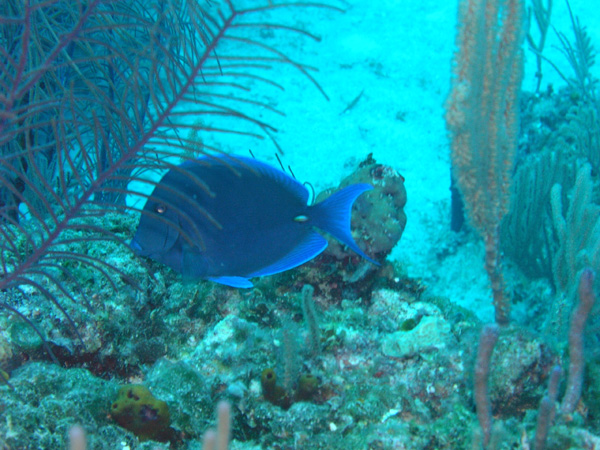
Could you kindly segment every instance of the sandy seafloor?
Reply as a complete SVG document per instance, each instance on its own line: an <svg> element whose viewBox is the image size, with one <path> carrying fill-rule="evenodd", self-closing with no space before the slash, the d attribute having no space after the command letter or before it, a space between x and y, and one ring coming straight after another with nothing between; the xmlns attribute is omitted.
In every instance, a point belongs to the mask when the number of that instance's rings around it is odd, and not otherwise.
<svg viewBox="0 0 600 450"><path fill-rule="evenodd" d="M482 244L475 238L455 246L456 237L450 231L449 151L443 105L449 89L451 61L456 29L457 2L438 0L348 0L337 4L346 11L341 13L320 8L279 10L271 17L278 22L308 30L322 39L318 43L291 33L278 31L266 36L265 43L285 52L293 59L318 69L313 75L328 96L328 101L298 70L274 70L268 76L284 86L286 91L256 89L254 93L285 113L285 118L262 111L258 117L277 127L276 139L284 152L282 159L285 165L290 165L298 179L311 182L317 192L336 185L370 153L379 162L392 166L404 177L408 196L407 212L408 222L402 239L390 258L400 261L409 276L422 278L431 293L443 295L473 310L484 320L492 320L491 298L483 265ZM227 152L244 154L251 148L256 157L275 163L275 147L267 141L249 143L237 137L216 135L214 143ZM571 0L571 7L588 31L593 43L600 43L600 12L591 0ZM565 1L554 1L551 22L556 30L573 39L572 29ZM555 31L550 31L544 52L565 74L573 74L560 50ZM535 91L535 55L525 45L526 65L523 90ZM551 84L555 90L566 84L548 63L543 63L542 91ZM362 91L360 99L349 111L343 112ZM537 26L533 24L530 31L537 40Z"/></svg>

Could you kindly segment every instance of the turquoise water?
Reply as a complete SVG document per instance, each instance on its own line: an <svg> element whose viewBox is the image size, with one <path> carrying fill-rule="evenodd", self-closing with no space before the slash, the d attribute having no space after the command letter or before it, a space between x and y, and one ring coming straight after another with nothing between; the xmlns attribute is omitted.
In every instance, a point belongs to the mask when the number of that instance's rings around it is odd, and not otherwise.
<svg viewBox="0 0 600 450"><path fill-rule="evenodd" d="M242 1L178 2L8 2L0 6L0 376L0 449L201 448L206 430L220 423L233 448L322 449L596 448L600 438L598 400L598 281L592 277L600 266L600 135L597 52L600 40L600 17L592 1L564 3L503 2L498 12L468 2L345 1L323 4ZM222 229L216 212L190 201L212 191L201 179L149 213L141 210L166 172L188 176L179 163L221 153L254 157L294 177L312 205L350 184L368 183L374 188L355 199L350 227L356 246L381 265L374 265L328 235L328 248L294 269L223 273L252 280L253 288L235 288L207 280L199 269L171 270L162 255L200 266L212 233ZM166 231L152 234L157 251L138 258L129 246L143 214L153 216ZM282 239L279 211L267 210L253 231L257 239ZM199 215L211 224L199 232L188 219ZM183 254L169 250L176 236ZM299 213L294 222L311 219Z"/></svg>

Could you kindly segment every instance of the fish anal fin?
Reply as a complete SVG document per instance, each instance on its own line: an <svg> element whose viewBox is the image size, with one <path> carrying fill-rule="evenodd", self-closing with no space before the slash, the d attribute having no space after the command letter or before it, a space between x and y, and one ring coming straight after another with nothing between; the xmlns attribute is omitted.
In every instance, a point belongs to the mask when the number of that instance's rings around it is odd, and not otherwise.
<svg viewBox="0 0 600 450"><path fill-rule="evenodd" d="M208 280L221 284L237 288L252 288L253 284L248 278L236 276L223 276L219 277L212 277L208 278Z"/></svg>

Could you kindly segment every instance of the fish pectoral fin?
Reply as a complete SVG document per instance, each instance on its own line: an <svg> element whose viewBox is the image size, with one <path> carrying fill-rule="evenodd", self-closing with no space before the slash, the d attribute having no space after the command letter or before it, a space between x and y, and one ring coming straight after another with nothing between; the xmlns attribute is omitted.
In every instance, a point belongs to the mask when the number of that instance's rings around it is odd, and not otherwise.
<svg viewBox="0 0 600 450"><path fill-rule="evenodd" d="M322 252L328 245L327 240L317 232L312 231L290 252L282 258L275 262L248 275L248 277L255 277L271 275L285 271L296 267L314 258Z"/></svg>
<svg viewBox="0 0 600 450"><path fill-rule="evenodd" d="M253 288L253 283L246 278L237 276L223 276L221 277L211 277L207 279L220 284L226 285L231 287L242 288Z"/></svg>

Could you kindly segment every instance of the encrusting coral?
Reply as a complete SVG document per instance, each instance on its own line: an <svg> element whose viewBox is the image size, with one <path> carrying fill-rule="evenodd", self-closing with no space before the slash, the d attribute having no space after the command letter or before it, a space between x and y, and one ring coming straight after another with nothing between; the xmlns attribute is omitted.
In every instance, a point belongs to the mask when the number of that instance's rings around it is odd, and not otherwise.
<svg viewBox="0 0 600 450"><path fill-rule="evenodd" d="M111 417L121 426L131 431L142 440L157 440L161 441L168 440L169 436L170 414L166 402L155 398L147 387L138 384L124 385L120 389L116 400L111 406Z"/></svg>

